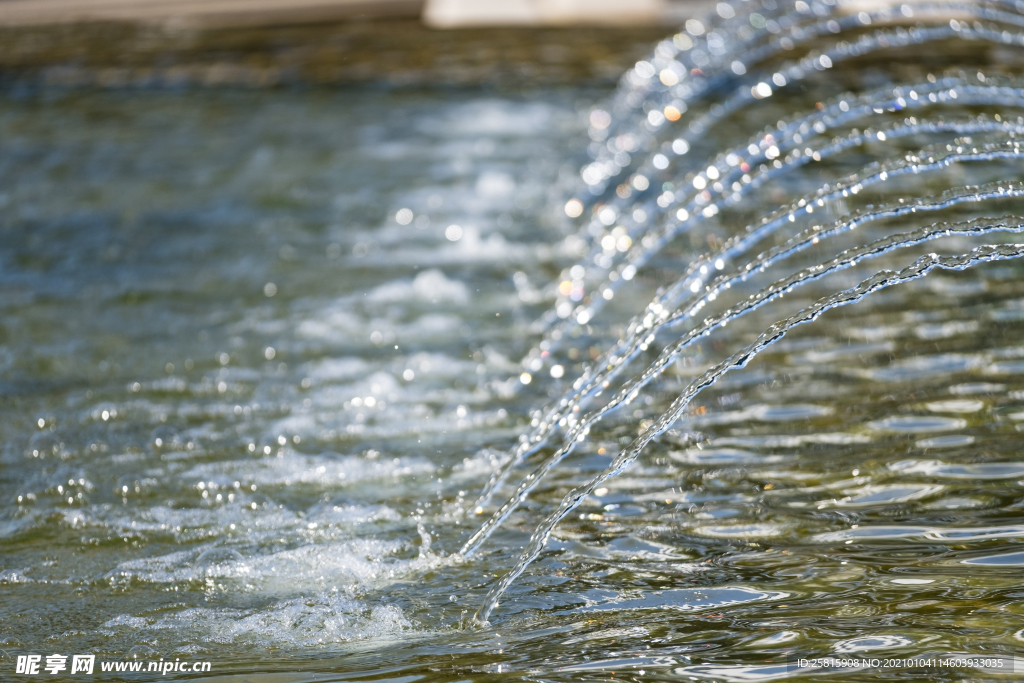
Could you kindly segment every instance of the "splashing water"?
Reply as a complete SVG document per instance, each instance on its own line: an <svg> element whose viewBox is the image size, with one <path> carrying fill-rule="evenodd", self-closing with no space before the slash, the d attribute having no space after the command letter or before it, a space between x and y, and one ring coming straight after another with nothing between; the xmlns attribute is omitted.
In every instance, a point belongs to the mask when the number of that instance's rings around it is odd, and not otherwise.
<svg viewBox="0 0 1024 683"><path fill-rule="evenodd" d="M1 668L15 655L66 646L108 657L211 659L221 675L264 672L299 681L298 669L341 680L424 675L462 680L509 671L546 680L648 679L766 680L825 671L796 662L830 656L1017 655L1022 485L1024 232L1024 15L1016 2L926 2L884 6L851 2L751 0L717 5L714 17L691 20L627 72L614 94L572 86L523 95L440 92L73 93L8 99L0 145L8 220L0 238L0 394L5 408L0 495Z"/></svg>
<svg viewBox="0 0 1024 683"><path fill-rule="evenodd" d="M833 308L856 303L872 292L921 277L937 267L958 270L989 261L1017 258L1024 254L1024 245L980 247L965 255L952 257L926 256L897 273L882 271L855 287L820 301L796 315L772 325L757 340L699 377L672 404L670 410L660 417L615 458L611 466L584 486L574 490L564 498L558 509L544 521L535 533L518 564L490 592L478 615L480 621L485 621L496 606L501 595L537 556L547 542L554 526L574 509L602 483L626 470L650 441L671 428L683 414L690 401L703 389L711 385L729 370L746 366L754 355L783 338L791 328L814 321L823 313ZM788 289L813 275L807 273L778 287ZM913 243L912 238L885 244L888 249ZM658 361L660 367L676 359L673 353ZM1024 226L1014 226L1015 233L1024 230ZM721 325L731 320L730 316L717 323ZM850 263L855 263L856 257L850 257ZM980 234L988 231L978 228ZM939 234L951 232L943 229Z"/></svg>
<svg viewBox="0 0 1024 683"><path fill-rule="evenodd" d="M954 19L940 29L917 28L861 37L853 51L845 40L830 52L813 53L802 69L793 65L752 86L740 85L736 93L701 116L682 116L712 87L734 79L698 68L687 74L685 54L708 56L692 46L704 28L679 34L628 75L623 96L609 110L628 113L613 127L613 117L601 109L590 117L595 143L612 137L594 130L620 133L607 146L595 145L596 161L582 171L590 193L567 203L566 213L579 217L588 207L594 217L583 229L581 242L596 245L584 262L563 273L578 308L562 299L541 323L541 330L564 318L524 362L538 369L574 327L590 323L603 304L653 256L681 234L730 205L741 208L749 191L802 167L864 145L869 140L887 141L944 130L962 135L955 142L879 164L836 184L828 184L779 213L726 238L722 249L695 259L675 284L661 288L644 313L626 324L627 333L581 374L569 393L535 414L534 428L490 478L476 507L480 512L517 464L540 449L561 427L564 443L522 481L515 492L463 546L463 555L475 551L556 465L586 439L595 423L607 414L636 400L644 387L677 360L687 345L800 285L891 250L963 232L963 226L935 228L881 239L865 247L848 250L831 262L809 267L756 293L738 307L708 319L665 347L658 359L634 379L627 381L602 407L582 416L575 413L609 388L621 369L651 347L659 331L688 319L752 272L765 273L777 262L821 240L876 220L943 209L965 200L983 202L1017 193L1000 186L979 192L965 189L938 203L902 196L879 211L867 211L828 230L817 224L786 243L706 285L706 273L718 271L782 227L872 186L906 174L918 175L967 161L989 161L1016 155L1015 124L999 115L989 127L983 121L956 123L909 118L885 129L853 132L818 149L798 147L806 141L861 119L952 101L983 106L1019 106L1019 94L1002 84L990 89L952 77L893 88L858 97L843 96L805 117L777 123L774 131L757 134L748 143L718 154L706 171L672 159L690 153L699 135L754 100L771 97L775 88L799 82L811 68L830 69L840 59L901 44L949 38L992 40L996 35L976 22L972 33ZM852 290L845 290L769 328L757 341L695 381L597 477L570 492L534 533L518 563L491 590L476 617L485 623L504 592L544 548L554 527L607 480L629 467L648 443L680 421L690 400L732 367L745 367L752 356L783 337L789 328L815 320L829 308L854 303L881 286L913 280L936 267L964 268L987 259L974 252L960 257L927 257L888 279L881 272ZM826 26L833 34L858 24L893 20L893 10L885 9L873 16L863 12L845 26L832 19ZM955 9L1018 26L1022 18L990 8L956 5ZM898 9L905 18L933 11L953 11L955 6L928 5ZM796 10L817 19L842 7L826 4L812 9L804 2ZM661 130L689 118L689 130L671 142ZM964 150L972 134L993 135L997 142ZM819 34L820 20L813 27L792 29L792 35L802 41ZM760 52L758 58L796 48L793 39ZM749 60L735 60L730 67L736 76L747 74ZM610 200L603 201L614 177L624 181ZM972 234L1016 227L971 225ZM662 178L664 192L652 201L648 190ZM704 295L680 311L685 293ZM1004 30L997 39L1012 44L1014 35ZM610 155L617 147L627 152L623 161ZM708 32L709 52L715 35L726 25ZM1010 247L1000 258L1014 258L1018 253ZM638 164L628 152L642 150Z"/></svg>

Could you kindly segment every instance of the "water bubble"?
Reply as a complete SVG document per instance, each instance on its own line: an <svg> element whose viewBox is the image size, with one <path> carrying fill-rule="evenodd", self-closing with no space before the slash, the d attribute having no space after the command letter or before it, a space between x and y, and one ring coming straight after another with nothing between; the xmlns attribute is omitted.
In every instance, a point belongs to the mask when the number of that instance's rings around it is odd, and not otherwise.
<svg viewBox="0 0 1024 683"><path fill-rule="evenodd" d="M11 584L28 583L32 581L32 579L28 578L20 571L13 569L7 569L0 572L0 584Z"/></svg>
<svg viewBox="0 0 1024 683"><path fill-rule="evenodd" d="M597 109L592 111L589 118L590 125L594 128L600 130L606 129L611 124L611 117L609 113L601 109ZM576 200L572 200L578 203L581 211L582 211L582 204ZM568 212L568 204L567 206L567 214Z"/></svg>
<svg viewBox="0 0 1024 683"><path fill-rule="evenodd" d="M44 432L38 432L29 438L28 450L33 457L42 458L59 455L63 449L63 444L59 436L55 432L46 431Z"/></svg>
<svg viewBox="0 0 1024 683"><path fill-rule="evenodd" d="M656 72L655 69L651 63L646 61L639 61L635 67L635 72L641 79L649 79L654 76Z"/></svg>
<svg viewBox="0 0 1024 683"><path fill-rule="evenodd" d="M176 429L168 425L160 425L152 430L150 437L153 444L158 448L179 449L184 446Z"/></svg>
<svg viewBox="0 0 1024 683"><path fill-rule="evenodd" d="M224 566L244 561L243 556L236 550L229 548L218 547L209 549L201 553L195 560L194 565L197 568L204 568L207 574L222 571Z"/></svg>
<svg viewBox="0 0 1024 683"><path fill-rule="evenodd" d="M159 652L150 646L144 644L140 644L132 647L127 651L126 656L127 659L136 660L155 660L159 658Z"/></svg>
<svg viewBox="0 0 1024 683"><path fill-rule="evenodd" d="M115 495L126 498L131 497L137 497L143 494L145 489L143 476L133 474L127 474L119 477L115 485L114 490Z"/></svg>

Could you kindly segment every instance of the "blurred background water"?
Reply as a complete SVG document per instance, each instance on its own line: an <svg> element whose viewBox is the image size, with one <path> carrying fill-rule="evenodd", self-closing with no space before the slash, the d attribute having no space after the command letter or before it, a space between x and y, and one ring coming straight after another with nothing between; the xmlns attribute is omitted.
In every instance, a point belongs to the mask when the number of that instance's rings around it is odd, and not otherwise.
<svg viewBox="0 0 1024 683"><path fill-rule="evenodd" d="M223 680L466 680L499 674L536 680L886 678L895 671L833 673L793 667L799 656L1020 655L1020 577L1024 472L1018 427L1024 420L1021 265L1012 260L933 274L824 315L704 390L623 475L605 482L556 528L543 553L509 589L485 628L472 620L489 590L513 565L538 524L570 490L599 473L698 376L779 320L884 268L898 269L931 252L953 256L985 243L1013 244L1014 235L954 236L885 254L798 289L698 341L629 405L607 416L472 555L458 551L529 470L557 449L559 438L541 446L480 511L477 497L509 452L586 368L628 330L627 322L692 262L777 210L786 227L745 249L747 260L800 232L885 208L890 212L736 284L695 318L704 318L842 250L933 224L1018 227L1022 48L1008 10L993 19L995 42L942 8L934 41L900 41L918 17L869 18L786 47L785 11L825 23L833 4L782 8L768 0L681 30L643 61L662 29L505 30L446 39L406 24L346 26L368 45L363 67L326 70L286 46L333 43L325 28L249 34L235 51L210 52L202 36L125 57L66 59L67 36L7 51L0 128L0 667L26 652L95 653L99 659L208 659ZM633 259L651 229L685 223L593 315L580 318L572 306L591 306L604 274ZM776 52L734 67L746 25L776 41ZM139 46L170 34L95 27L92 39ZM1004 679L997 670L898 671L931 680ZM678 334L663 334L626 367L636 375ZM855 136L857 141L804 167L793 161ZM703 81L719 62L706 99L671 88ZM863 37L875 45L841 59L828 51ZM817 113L826 117L785 138L783 123ZM403 45L394 61L373 56L398 34ZM751 94L740 108L723 107L733 92ZM821 187L850 189L814 203Z"/></svg>

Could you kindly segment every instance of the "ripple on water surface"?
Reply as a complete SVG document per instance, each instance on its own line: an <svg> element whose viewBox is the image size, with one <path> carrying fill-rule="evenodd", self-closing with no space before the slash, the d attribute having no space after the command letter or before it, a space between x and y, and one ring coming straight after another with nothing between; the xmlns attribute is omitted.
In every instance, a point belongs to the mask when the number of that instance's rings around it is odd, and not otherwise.
<svg viewBox="0 0 1024 683"><path fill-rule="evenodd" d="M837 674L794 660L980 651L1011 656L1016 647L1024 467L1018 455L1024 407L1021 146L1024 124L1020 6L857 6L846 2L719 2L711 19L689 21L628 71L615 93L577 83L522 93L453 89L70 91L10 94L0 115L0 313L0 657L55 649L117 657L213 659L217 675L294 675L298 669L341 679L440 677L469 681L502 672L565 681L600 677L756 681ZM556 62L573 51L560 43L543 53Z"/></svg>

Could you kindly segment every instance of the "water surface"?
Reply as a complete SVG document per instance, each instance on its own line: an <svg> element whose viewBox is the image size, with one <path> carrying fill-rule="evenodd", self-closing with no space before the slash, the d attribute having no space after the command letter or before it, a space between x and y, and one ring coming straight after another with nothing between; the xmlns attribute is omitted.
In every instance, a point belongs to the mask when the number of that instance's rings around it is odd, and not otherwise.
<svg viewBox="0 0 1024 683"><path fill-rule="evenodd" d="M0 615L0 666L22 653L95 653L99 659L205 659L227 680L469 680L500 673L536 680L845 678L1003 679L979 668L831 673L793 665L800 658L1021 654L1020 587L1024 404L1021 265L1012 259L933 273L822 314L700 392L623 474L603 482L569 514L482 625L473 617L539 525L570 490L597 476L697 378L779 321L884 269L1020 241L1018 130L1024 130L1019 48L953 32L922 44L898 45L903 19L845 26L741 69L697 26L630 72L619 91L563 85L524 93L479 90L55 90L6 95L0 115L0 406ZM472 554L459 550L532 469L562 445L556 429L486 502L478 494L524 434L533 433L586 366L629 331L628 322L707 252L712 258L662 304L673 311L706 294L710 282L804 231L845 225L854 216L864 220L717 292L676 327L659 329L603 391L565 418L567 430L650 364L672 340L784 278L871 242L940 224L958 235L920 237L797 287L687 345L630 403L600 419ZM658 59L692 60L701 45L728 70L703 99L673 91ZM723 243L777 211L781 227L726 254ZM824 67L819 55L860 35L877 45ZM823 117L787 140L785 123L818 113ZM743 106L727 110L730 93L754 93ZM701 74L679 72L677 83L700 83ZM583 215L565 215L574 196Z"/></svg>

